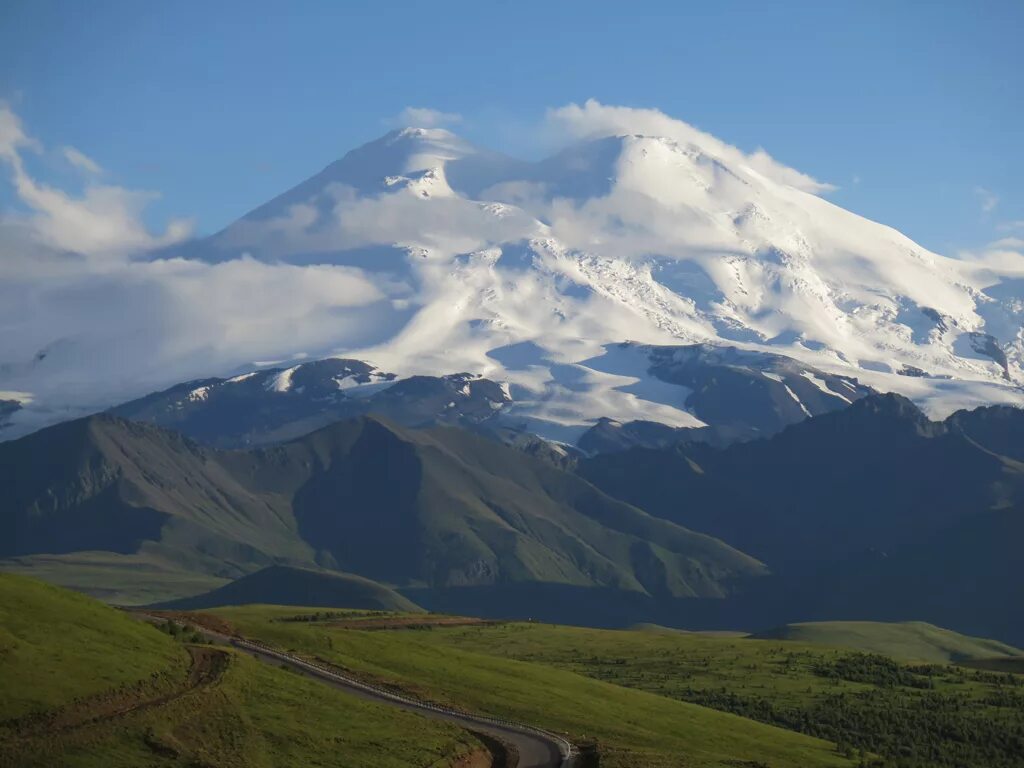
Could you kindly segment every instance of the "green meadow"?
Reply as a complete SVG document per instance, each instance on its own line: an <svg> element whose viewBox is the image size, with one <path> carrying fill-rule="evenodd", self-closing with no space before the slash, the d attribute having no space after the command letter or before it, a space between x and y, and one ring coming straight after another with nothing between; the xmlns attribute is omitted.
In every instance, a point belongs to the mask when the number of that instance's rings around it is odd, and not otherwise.
<svg viewBox="0 0 1024 768"><path fill-rule="evenodd" d="M236 768L283 766L342 766L349 768L444 768L480 746L476 739L458 728L386 706L367 702L287 670L267 666L235 651L185 643L156 628L84 596L23 577L0 574L0 766L77 766L101 768L127 766L209 766Z"/></svg>
<svg viewBox="0 0 1024 768"><path fill-rule="evenodd" d="M856 761L839 754L832 743L646 690L628 687L566 666L516 657L490 645L489 636L499 643L505 633L530 632L531 625L519 624L448 629L361 630L329 626L336 616L323 621L287 621L298 613L294 608L250 606L210 611L233 624L243 634L310 657L317 657L368 678L399 687L424 698L522 721L565 733L578 742L597 742L603 767L626 768L770 766L776 768L856 765Z"/></svg>
<svg viewBox="0 0 1024 768"><path fill-rule="evenodd" d="M875 652L801 642L655 630L612 631L530 623L484 623L467 626L413 625L419 628L360 631L358 617L332 627L332 621L293 622L294 609L257 606L216 610L244 633L432 698L545 725L600 744L603 766L839 765L846 762L896 766L970 766L980 768L1024 765L1024 677L945 664L904 662ZM936 643L982 654L1011 649L941 631L924 633ZM919 655L929 652L917 626L903 632L903 644ZM898 630L879 624L868 648L880 642L897 643ZM869 628L859 624L851 642L864 644Z"/></svg>

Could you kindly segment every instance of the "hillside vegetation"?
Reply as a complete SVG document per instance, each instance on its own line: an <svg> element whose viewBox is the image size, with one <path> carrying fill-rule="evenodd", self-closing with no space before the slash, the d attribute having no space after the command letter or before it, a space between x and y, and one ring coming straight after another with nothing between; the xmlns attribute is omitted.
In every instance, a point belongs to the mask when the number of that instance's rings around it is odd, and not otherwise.
<svg viewBox="0 0 1024 768"><path fill-rule="evenodd" d="M184 649L150 627L87 597L33 579L0 573L0 677L4 681L0 698L0 720L4 721L50 710L78 698L151 678L178 675L188 667L188 655Z"/></svg>
<svg viewBox="0 0 1024 768"><path fill-rule="evenodd" d="M1024 765L1024 677L971 670L943 664L906 664L879 654L788 641L717 637L685 633L597 630L546 625L509 623L483 626L441 628L422 635L418 642L437 648L454 648L548 666L676 700L695 703L830 740L845 754L882 756L881 766L904 768L992 768Z"/></svg>
<svg viewBox="0 0 1024 768"><path fill-rule="evenodd" d="M231 623L242 634L327 661L365 677L403 688L429 699L565 731L578 741L596 740L601 750L601 768L729 768L766 765L775 768L812 768L816 766L853 766L857 762L844 757L828 742L650 692L633 689L558 666L504 657L493 647L448 642L450 638L506 631L502 625L478 625L461 630L449 630L440 625L430 629L382 629L376 620L364 630L356 628L370 617L342 620L334 614L321 621L288 621L297 611L281 607L251 606L216 609L208 612ZM392 616L393 626L409 626ZM420 616L412 626L428 626Z"/></svg>
<svg viewBox="0 0 1024 768"><path fill-rule="evenodd" d="M84 596L18 576L0 574L0 766L59 766L110 767L162 766L243 768L291 765L360 768L407 768L411 765L440 768L481 747L473 737L455 727L361 699L288 671L263 665L233 650L181 643L179 639Z"/></svg>

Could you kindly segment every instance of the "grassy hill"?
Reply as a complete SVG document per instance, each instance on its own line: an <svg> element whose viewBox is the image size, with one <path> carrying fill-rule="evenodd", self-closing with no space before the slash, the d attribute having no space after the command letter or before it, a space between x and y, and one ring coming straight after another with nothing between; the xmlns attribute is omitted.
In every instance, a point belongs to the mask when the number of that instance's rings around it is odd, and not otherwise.
<svg viewBox="0 0 1024 768"><path fill-rule="evenodd" d="M566 731L579 741L597 744L605 768L697 768L855 766L863 761L901 768L1007 768L1020 765L1019 745L1024 742L1024 677L944 665L910 665L876 654L786 640L740 638L667 631L609 631L530 623L488 623L420 613L323 612L292 606L240 606L203 611L243 633L431 699ZM481 745L455 728L358 699L287 671L264 665L230 649L190 644L84 596L21 577L0 574L0 765L45 766L327 765L341 757L366 768L418 765L443 768ZM869 752L888 756L877 763Z"/></svg>
<svg viewBox="0 0 1024 768"><path fill-rule="evenodd" d="M856 765L828 742L654 693L596 679L564 666L513 658L515 643L508 643L509 655L502 650L505 639L493 645L487 640L494 632L518 634L544 625L472 625L452 630L441 623L424 632L424 618L417 617L411 628L383 629L377 620L372 630L359 630L360 621L338 621L334 616L322 622L281 620L297 611L279 607L251 606L208 610L244 634L332 662L361 675L410 690L423 697L566 731L579 741L596 740L600 747L602 768L719 768L768 765L774 768L806 768ZM583 635L563 650L565 658L586 658L592 653ZM461 642L456 638L483 638L481 643ZM559 626L552 631L575 631ZM396 627L409 626L395 619Z"/></svg>
<svg viewBox="0 0 1024 768"><path fill-rule="evenodd" d="M716 539L693 532L610 497L577 476L484 437L454 428L409 431L370 417L338 423L281 446L247 451L215 451L166 430L105 415L62 424L0 446L0 549L0 569L31 573L33 567L45 565L45 573L59 582L134 603L195 595L182 587L188 573L214 580L213 587L272 565L322 566L393 585L438 588L488 587L513 584L543 584L605 590L650 598L720 597L766 571L760 563ZM146 577L132 595L133 572L117 563L147 564ZM159 596L161 574L167 577L166 588Z"/></svg>
<svg viewBox="0 0 1024 768"><path fill-rule="evenodd" d="M189 610L219 606L258 604L290 605L320 607L343 607L353 609L414 612L422 610L411 601L386 586L358 576L329 571L287 566L271 566L206 593L153 606L164 609Z"/></svg>
<svg viewBox="0 0 1024 768"><path fill-rule="evenodd" d="M893 623L858 621L795 623L752 635L756 639L770 639L789 640L804 643L842 647L889 656L898 659L923 662L944 663L1004 657L1018 657L1024 659L1024 651L997 641L967 636L923 622L909 622Z"/></svg>
<svg viewBox="0 0 1024 768"><path fill-rule="evenodd" d="M410 765L446 767L481 746L473 737L452 726L358 699L338 690L287 671L263 665L233 650L183 644L157 629L87 597L9 573L0 579L0 765L110 767L215 765L230 768L337 765L340 754L348 764L376 768L405 768Z"/></svg>
<svg viewBox="0 0 1024 768"><path fill-rule="evenodd" d="M79 697L137 682L155 675L170 675L183 671L189 661L184 648L142 623L87 597L28 578L0 573L0 677L4 681L0 704L0 721L49 710Z"/></svg>
<svg viewBox="0 0 1024 768"><path fill-rule="evenodd" d="M463 696L462 681L449 678L455 658L479 680L497 680L499 675L550 680L554 691L540 700L489 695L486 685L473 695L480 705L562 723L569 730L596 738L602 749L602 766L746 765L744 759L771 766L828 764L829 756L813 750L795 758L810 742L790 741L795 731L836 743L840 753L884 755L885 768L1019 768L1024 740L1024 678L970 670L958 666L905 664L884 656L797 642L720 637L689 633L586 629L546 624L504 623L438 626L427 632L395 630L362 632L357 623L309 625L272 622L269 609L226 609L220 612L245 630L437 696ZM778 726L777 730L750 731L746 722L717 719L705 709L676 708L686 702Z"/></svg>

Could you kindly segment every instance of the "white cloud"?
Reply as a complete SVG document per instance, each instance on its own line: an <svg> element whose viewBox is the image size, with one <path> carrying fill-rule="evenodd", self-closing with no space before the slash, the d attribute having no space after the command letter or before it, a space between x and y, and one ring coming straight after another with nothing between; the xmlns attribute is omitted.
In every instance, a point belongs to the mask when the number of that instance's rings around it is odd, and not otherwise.
<svg viewBox="0 0 1024 768"><path fill-rule="evenodd" d="M152 235L141 221L142 209L156 195L114 186L89 183L79 197L39 181L27 171L20 151L25 148L41 150L40 143L26 134L17 115L7 105L0 105L0 157L6 160L10 168L13 187L20 201L29 209L29 213L19 216L40 242L55 249L98 257L115 258L180 241L189 235L192 226L184 220L171 220L162 234ZM99 169L98 165L81 152L65 146L64 153L69 162Z"/></svg>
<svg viewBox="0 0 1024 768"><path fill-rule="evenodd" d="M814 194L820 194L837 189L834 185L824 183L774 160L765 150L760 148L748 154L685 122L671 117L659 110L605 105L591 98L581 106L575 103L548 111L547 118L549 130L565 134L574 139L591 138L614 135L639 134L669 138L683 144L695 144L730 164L741 163L758 173L777 182Z"/></svg>
<svg viewBox="0 0 1024 768"><path fill-rule="evenodd" d="M461 123L463 118L459 113L446 112L426 107L413 107L409 106L402 110L397 117L392 120L392 124L404 127L432 128Z"/></svg>
<svg viewBox="0 0 1024 768"><path fill-rule="evenodd" d="M183 222L170 222L162 233L152 234L141 220L141 211L153 194L91 183L80 196L41 182L23 166L21 151L40 146L25 133L17 116L5 107L0 110L0 151L15 191L28 212L0 214L0 390L29 392L43 419L55 417L54 407L91 410L180 381L230 370L255 359L282 359L303 350L324 356L339 344L362 344L389 330L390 304L377 283L357 269L331 265L301 266L260 262L244 257L215 264L173 257L129 258L152 247L174 243L188 234Z"/></svg>
<svg viewBox="0 0 1024 768"><path fill-rule="evenodd" d="M1011 221L1000 223L996 228L997 230L1005 232L1020 231L1024 231L1024 220L1017 220L1015 221Z"/></svg>
<svg viewBox="0 0 1024 768"><path fill-rule="evenodd" d="M96 256L117 258L130 253L143 251L181 241L191 233L191 225L185 220L172 220L162 234L152 235L141 220L142 209L157 195L106 185L89 185L81 196L77 197L37 181L27 174L19 162L14 162L14 187L19 197L32 211L29 217L39 238L56 249Z"/></svg>
<svg viewBox="0 0 1024 768"><path fill-rule="evenodd" d="M1016 237L1007 237L995 241L988 246L989 248L996 249L1015 249L1024 250L1024 239Z"/></svg>
<svg viewBox="0 0 1024 768"><path fill-rule="evenodd" d="M71 165L80 170L90 174L100 174L103 170L93 159L74 147L65 145L62 149L62 153L64 157Z"/></svg>
<svg viewBox="0 0 1024 768"><path fill-rule="evenodd" d="M379 318L374 306L383 298L379 290L356 270L327 266L298 267L239 259L214 265L177 258L125 263L111 270L98 270L80 262L62 262L53 257L44 274L4 274L0 280L0 379L2 388L28 390L45 406L55 398L64 404L107 404L179 381L226 371L254 359L279 359L306 348L321 353L336 343L362 342Z"/></svg>
<svg viewBox="0 0 1024 768"><path fill-rule="evenodd" d="M979 198L982 211L988 213L992 211L998 206L1000 199L995 193L981 186L976 186L973 193Z"/></svg>
<svg viewBox="0 0 1024 768"><path fill-rule="evenodd" d="M980 249L960 251L957 256L963 261L973 266L987 271L1001 279L1007 277L1024 277L1024 239L1015 237L1007 237L991 242Z"/></svg>
<svg viewBox="0 0 1024 768"><path fill-rule="evenodd" d="M38 143L26 135L19 117L4 103L0 101L0 159L14 161L18 156L18 151L22 148L39 149Z"/></svg>

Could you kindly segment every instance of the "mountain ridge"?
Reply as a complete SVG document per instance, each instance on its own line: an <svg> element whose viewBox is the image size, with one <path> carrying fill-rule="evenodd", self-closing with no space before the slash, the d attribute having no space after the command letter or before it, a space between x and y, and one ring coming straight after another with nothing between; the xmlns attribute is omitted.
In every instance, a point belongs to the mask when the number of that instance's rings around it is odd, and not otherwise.
<svg viewBox="0 0 1024 768"><path fill-rule="evenodd" d="M313 566L351 572L390 585L446 587L539 581L660 596L723 596L741 582L760 577L766 571L758 561L708 536L686 530L605 495L579 477L494 441L459 429L405 430L374 416L339 422L291 442L245 451L217 451L160 428L104 415L56 426L0 446L0 481L10 492L0 504L1 557L25 559L34 555L104 551L109 563L144 555L192 573L234 579L268 565Z"/></svg>
<svg viewBox="0 0 1024 768"><path fill-rule="evenodd" d="M1022 599L1015 544L1024 521L1024 463L1006 454L1020 454L1024 411L996 406L955 414L943 422L933 422L905 397L886 394L866 397L843 409L792 425L776 435L720 448L694 442L663 448L634 448L580 460L576 470L608 493L655 514L718 537L764 561L774 572L726 611L706 613L706 622L740 627L815 620L866 619L884 621L919 620L1021 644L1024 631L1018 612L1007 609Z"/></svg>

